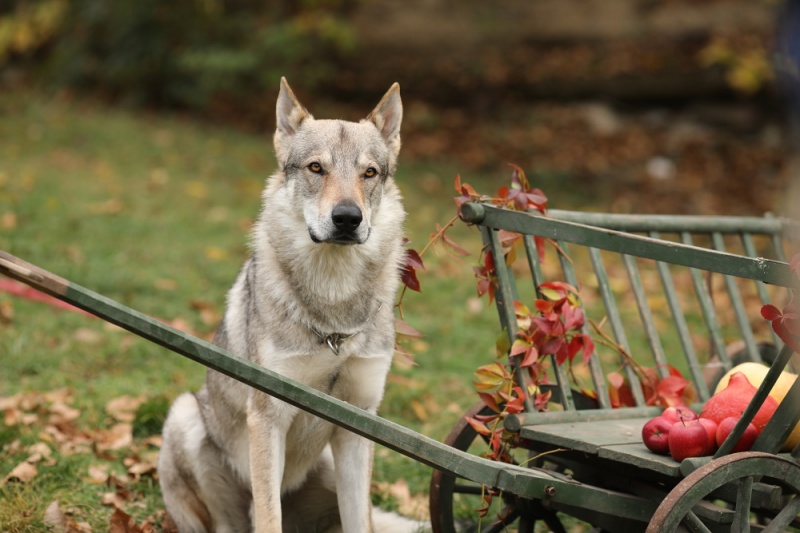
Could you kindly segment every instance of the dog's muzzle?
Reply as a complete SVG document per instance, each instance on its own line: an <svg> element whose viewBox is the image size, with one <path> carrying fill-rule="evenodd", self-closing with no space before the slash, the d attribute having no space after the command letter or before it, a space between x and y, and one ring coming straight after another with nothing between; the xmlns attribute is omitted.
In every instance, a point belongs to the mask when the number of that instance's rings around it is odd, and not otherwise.
<svg viewBox="0 0 800 533"><path fill-rule="evenodd" d="M318 243L322 242L340 244L359 244L367 240L359 238L358 230L363 220L362 211L357 205L351 202L341 202L334 207L331 213L331 221L333 225L334 231L330 237L326 239L321 239L310 232L312 240Z"/></svg>

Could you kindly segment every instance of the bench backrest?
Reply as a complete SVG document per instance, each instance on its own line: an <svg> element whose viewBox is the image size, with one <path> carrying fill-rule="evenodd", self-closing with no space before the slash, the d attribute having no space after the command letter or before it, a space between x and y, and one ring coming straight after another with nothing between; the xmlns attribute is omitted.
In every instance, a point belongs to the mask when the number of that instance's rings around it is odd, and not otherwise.
<svg viewBox="0 0 800 533"><path fill-rule="evenodd" d="M668 376L668 364L676 367L694 384L698 401L706 401L713 392L713 376L718 377L740 361L769 359L783 345L759 314L762 303L784 304L791 277L785 261L794 239L795 225L784 219L769 217L676 216L648 216L550 211L548 217L510 211L483 204L471 204L463 209L465 219L480 225L486 247L494 254L498 283L497 304L502 327L507 329L511 342L517 331L513 300L535 296L532 289L547 281L560 280L579 287L586 315L597 323L605 319L604 333L643 366L654 367L661 377ZM646 404L636 373L609 350L598 349L589 362L585 378L590 379L600 408L611 408L606 374L617 369L626 376L637 407ZM498 230L523 233L525 266L506 264ZM566 370L552 362L552 374L565 410L576 408ZM564 254L549 252L544 264L538 260L533 237L550 238ZM527 273L533 282L527 289L515 282ZM597 338L587 322L586 331Z"/></svg>

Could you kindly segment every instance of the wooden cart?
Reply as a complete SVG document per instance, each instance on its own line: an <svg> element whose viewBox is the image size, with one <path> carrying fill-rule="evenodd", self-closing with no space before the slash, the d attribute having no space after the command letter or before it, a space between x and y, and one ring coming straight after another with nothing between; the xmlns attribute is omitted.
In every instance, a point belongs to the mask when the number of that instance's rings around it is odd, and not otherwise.
<svg viewBox="0 0 800 533"><path fill-rule="evenodd" d="M587 370L593 391L591 399L575 388L561 367L552 365L553 398L559 405L549 412L526 411L506 418L507 430L518 431L529 448L527 456L560 449L522 466L490 461L476 454L473 445L483 443L471 426L461 422L443 444L276 374L1 251L0 271L180 354L430 466L436 470L431 487L432 522L435 532L474 530L471 514L459 514L460 505L474 510L487 487L500 492L506 509L501 520L489 516L483 520L484 531L533 531L538 521L553 531L566 531L565 521L581 520L600 530L669 532L685 526L694 531L784 531L797 526L800 506L800 468L793 455L776 453L800 416L800 385L794 385L751 452L728 454L725 445L715 457L686 459L681 463L648 452L639 438L643 423L661 410L648 405L633 385L636 406L612 409L604 372L610 361L601 353L593 353ZM740 360L772 360L772 367L742 419L751 419L793 354L774 337L762 344L751 326L752 298L741 292L741 280L754 280L755 299L780 304L787 294L767 287L790 287L792 276L782 253L790 224L774 218L671 217L653 218L594 216L555 212L551 218L503 210L487 204L472 203L462 206L463 220L478 225L497 262L497 302L501 324L512 338L516 331L513 303L526 289L517 289L518 267L506 264L499 236L500 229L524 234L525 264L532 278L531 296L548 274L595 291L598 297L585 311L607 317L612 337L628 351L637 334L659 368L679 357L672 350L683 352L683 372L694 383L700 403L709 397L720 374ZM555 240L572 258L559 254L560 273L552 274L552 264L539 264L534 245L534 236ZM651 278L639 272L641 263L653 267L665 294L654 301ZM704 273L719 273L727 295L723 299L710 290ZM692 286L698 295L697 316L684 312L683 300ZM678 335L661 335L660 310L670 313ZM726 316L731 316L742 348L732 353ZM743 253L725 253L726 235L736 235L743 247ZM710 247L693 246L693 234L708 234ZM616 274L626 272L631 288L619 288ZM676 288L673 269L688 269ZM678 232L680 243L667 240L660 232ZM592 281L582 279L585 265L592 265ZM636 385L636 374L621 366L631 384ZM736 427L728 445L744 430L745 421ZM762 258L764 246L771 248L774 259ZM698 354L698 338L707 345L704 354ZM638 317L640 326L629 325L630 316Z"/></svg>

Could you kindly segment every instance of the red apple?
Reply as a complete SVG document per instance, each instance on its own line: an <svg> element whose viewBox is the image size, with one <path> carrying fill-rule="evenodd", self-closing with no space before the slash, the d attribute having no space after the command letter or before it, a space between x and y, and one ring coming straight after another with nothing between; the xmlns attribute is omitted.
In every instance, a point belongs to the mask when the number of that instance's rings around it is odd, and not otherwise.
<svg viewBox="0 0 800 533"><path fill-rule="evenodd" d="M747 427L737 443L733 447L732 452L748 451L758 437L758 430L751 422ZM732 431L739 419L735 417L727 417L719 423L716 435L716 442L719 447L725 440Z"/></svg>
<svg viewBox="0 0 800 533"><path fill-rule="evenodd" d="M698 416L694 411L687 407L683 406L673 406L665 409L660 416L675 423L677 422L694 420L698 418Z"/></svg>
<svg viewBox="0 0 800 533"><path fill-rule="evenodd" d="M700 417L697 421L706 429L708 437L707 448L703 456L707 455L711 455L717 450L716 436L718 425L716 422L710 419Z"/></svg>
<svg viewBox="0 0 800 533"><path fill-rule="evenodd" d="M668 438L669 454L677 461L681 461L688 457L698 457L704 454L708 446L708 434L705 427L695 420L675 423L670 429Z"/></svg>
<svg viewBox="0 0 800 533"><path fill-rule="evenodd" d="M668 437L670 429L675 423L661 416L657 416L646 423L642 429L642 439L646 447L653 452L658 454L667 455L669 452Z"/></svg>

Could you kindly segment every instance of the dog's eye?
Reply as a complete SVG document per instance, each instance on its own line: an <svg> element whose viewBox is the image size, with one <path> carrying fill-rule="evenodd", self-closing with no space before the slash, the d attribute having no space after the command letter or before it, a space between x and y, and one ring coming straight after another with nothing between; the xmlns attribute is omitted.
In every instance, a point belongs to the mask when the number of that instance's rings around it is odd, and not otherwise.
<svg viewBox="0 0 800 533"><path fill-rule="evenodd" d="M318 174L322 173L322 169L321 165L317 162L311 162L313 163L309 164L307 168L314 173Z"/></svg>
<svg viewBox="0 0 800 533"><path fill-rule="evenodd" d="M371 178L374 177L378 174L377 170L373 167L368 167L363 175L367 178Z"/></svg>

